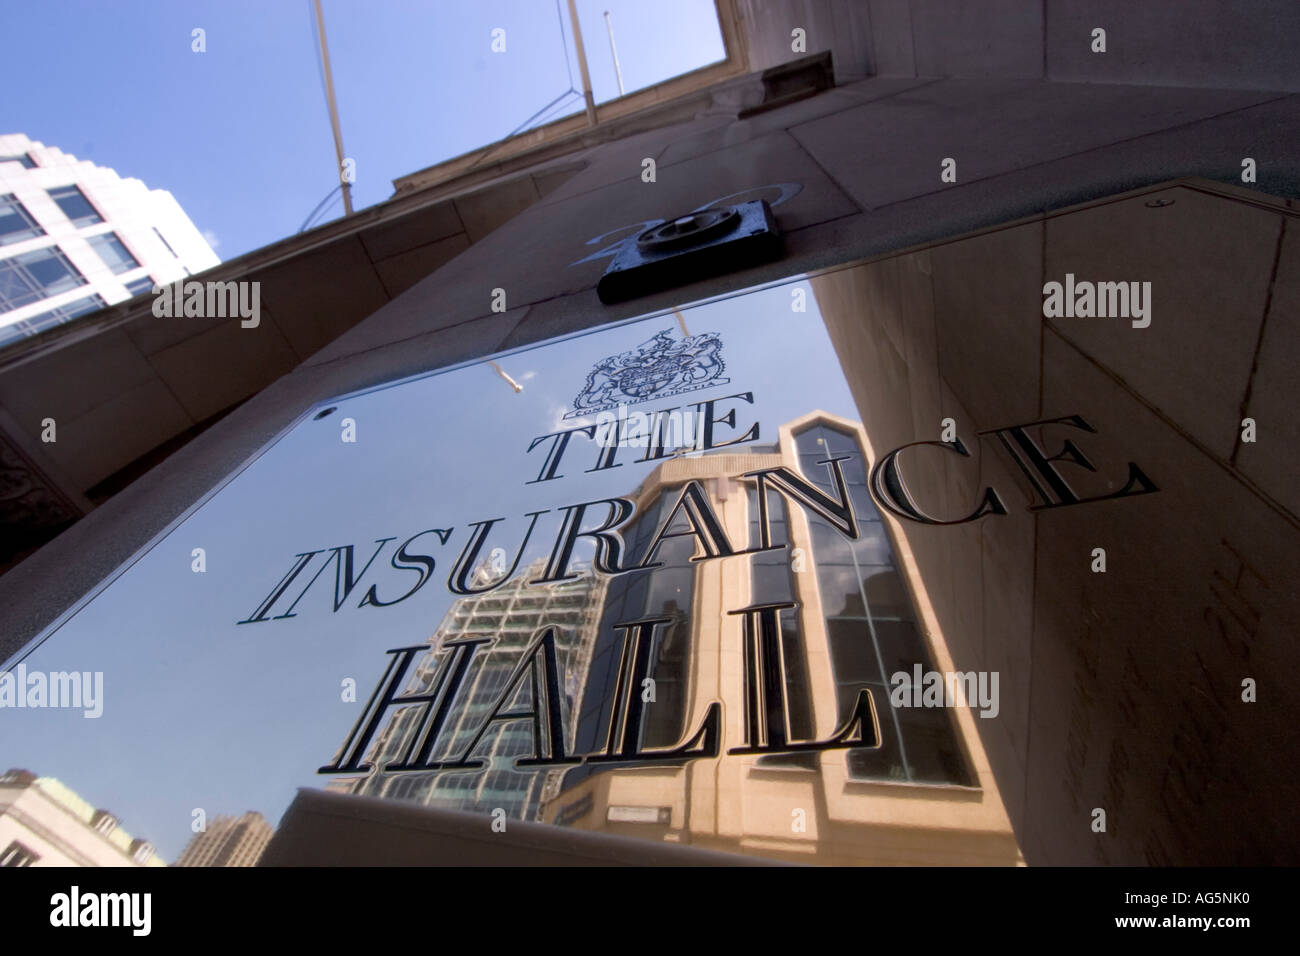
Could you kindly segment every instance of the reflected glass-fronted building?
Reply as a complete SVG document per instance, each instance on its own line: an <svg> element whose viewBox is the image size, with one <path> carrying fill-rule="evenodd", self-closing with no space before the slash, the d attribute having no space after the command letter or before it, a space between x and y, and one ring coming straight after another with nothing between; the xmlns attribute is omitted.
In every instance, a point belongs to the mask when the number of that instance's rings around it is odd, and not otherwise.
<svg viewBox="0 0 1300 956"><path fill-rule="evenodd" d="M563 669L566 708L579 708L607 582L588 569L575 581L530 588L528 582L543 571L539 561L506 583L483 594L458 598L429 642L430 651L415 668L405 695L426 694L438 685L449 642L488 641L483 663L459 690L457 715L444 732L445 754L461 754L473 744L473 755L487 764L482 770L387 774L383 768L402 762L414 747L428 716L424 707L415 704L396 711L377 736L370 761L375 769L369 776L358 779L337 778L328 785L330 790L408 800L427 806L449 809L500 808L513 819L537 820L550 775L516 770L514 761L532 751L531 729L519 720L479 736L481 726L511 684L522 652L526 650L539 630L554 626L559 636L556 649ZM506 567L484 563L476 569L471 586L486 589L506 575Z"/></svg>
<svg viewBox="0 0 1300 956"><path fill-rule="evenodd" d="M678 748L707 717L713 700L721 700L728 748L717 761L703 765L687 758L627 768L589 764L569 772L544 818L584 829L650 837L735 852L760 847L765 854L827 861L1014 862L1019 856L994 787L983 793L967 749L969 727L959 727L948 709L891 708L890 692L936 664L885 524L868 491L866 459L860 425L815 411L780 427L780 444L678 457L660 466L635 493L640 520L625 532L633 553L641 553L656 535L665 541L653 569L612 583L596 645L579 726L578 752L607 752L616 729L631 649L619 622L662 618L649 659L654 694L640 726L640 749L651 754ZM826 459L839 458L856 528L856 539L769 486L765 516L749 472L785 467L832 501L839 495ZM728 539L753 554L702 563L692 512L679 506L683 487L694 481L703 486ZM860 747L801 749L851 725L863 690L871 694L873 723ZM780 633L764 633L730 609L759 605L774 605ZM943 827L915 826L915 807L928 800Z"/></svg>

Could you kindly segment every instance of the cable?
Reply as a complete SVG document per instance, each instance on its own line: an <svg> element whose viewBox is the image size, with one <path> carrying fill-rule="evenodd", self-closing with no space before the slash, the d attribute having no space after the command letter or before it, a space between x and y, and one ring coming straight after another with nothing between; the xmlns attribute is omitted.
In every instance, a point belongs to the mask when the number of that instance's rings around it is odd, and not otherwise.
<svg viewBox="0 0 1300 956"><path fill-rule="evenodd" d="M341 183L332 189L317 205L311 212L298 231L299 234L303 232L308 228L312 221L323 209L333 196L343 188Z"/></svg>
<svg viewBox="0 0 1300 956"><path fill-rule="evenodd" d="M514 136L525 129L542 115L569 96L574 95L576 91L569 89L545 105L493 146L488 149L477 159L467 167L467 171L476 167L499 149Z"/></svg>
<svg viewBox="0 0 1300 956"><path fill-rule="evenodd" d="M551 108L561 102L567 97L575 92L570 89L561 94L540 109L512 131L506 135L505 140L510 139L526 129Z"/></svg>
<svg viewBox="0 0 1300 956"><path fill-rule="evenodd" d="M556 101L556 105L537 118L533 125L538 125L540 124L564 105L564 94ZM567 95L576 96L580 96L577 91L570 91Z"/></svg>
<svg viewBox="0 0 1300 956"><path fill-rule="evenodd" d="M333 211L336 206L340 204L342 196L341 190L324 208L311 224L311 228L326 222L329 216Z"/></svg>
<svg viewBox="0 0 1300 956"><path fill-rule="evenodd" d="M563 17L560 8L560 0L556 0L556 5L557 19L559 22L562 45L565 56L566 68L568 75L570 91L577 92L573 87L573 80L571 62L570 63L568 42L565 34Z"/></svg>

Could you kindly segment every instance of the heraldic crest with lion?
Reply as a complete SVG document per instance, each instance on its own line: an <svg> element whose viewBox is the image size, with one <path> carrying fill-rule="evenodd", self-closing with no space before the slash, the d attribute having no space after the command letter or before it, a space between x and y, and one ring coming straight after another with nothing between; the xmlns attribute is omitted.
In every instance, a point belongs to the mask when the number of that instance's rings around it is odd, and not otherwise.
<svg viewBox="0 0 1300 956"><path fill-rule="evenodd" d="M635 404L729 382L722 374L726 367L721 355L722 341L716 333L701 333L674 340L671 329L665 329L635 348L603 359L594 366L566 419L592 414L624 404Z"/></svg>

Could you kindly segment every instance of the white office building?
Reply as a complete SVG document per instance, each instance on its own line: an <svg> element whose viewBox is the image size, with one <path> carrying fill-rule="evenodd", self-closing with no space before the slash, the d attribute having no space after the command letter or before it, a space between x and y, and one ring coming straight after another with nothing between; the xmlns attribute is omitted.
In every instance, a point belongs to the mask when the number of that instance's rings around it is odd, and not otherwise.
<svg viewBox="0 0 1300 956"><path fill-rule="evenodd" d="M0 346L108 305L150 292L155 282L161 286L219 264L220 260L169 191L148 188L145 184L17 134L0 135Z"/></svg>
<svg viewBox="0 0 1300 956"><path fill-rule="evenodd" d="M12 768L0 775L0 868L38 866L80 866L84 867L121 866L164 867L167 863L155 853L153 844L126 831L113 813L96 807L57 779L46 776L39 777L27 770Z"/></svg>

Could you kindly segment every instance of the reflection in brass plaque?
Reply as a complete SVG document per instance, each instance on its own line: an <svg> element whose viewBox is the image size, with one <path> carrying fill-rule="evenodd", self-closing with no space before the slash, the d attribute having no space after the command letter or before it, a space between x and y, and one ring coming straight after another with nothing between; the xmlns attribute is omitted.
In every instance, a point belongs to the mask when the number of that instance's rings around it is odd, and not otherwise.
<svg viewBox="0 0 1300 956"><path fill-rule="evenodd" d="M496 358L521 390L515 391L486 361L329 401L303 419L31 648L20 664L27 674L103 673L98 711L14 709L3 722L3 757L104 806L173 863L191 839L192 816L258 812L274 823L299 786L378 796L439 808L740 849L753 836L816 850L820 832L878 818L860 810L883 797L841 798L872 782L923 788L979 787L967 747L949 709L890 707L891 675L932 671L935 661L881 510L869 491L868 443L808 283L801 281L628 324ZM792 289L811 307L791 311Z"/></svg>
<svg viewBox="0 0 1300 956"><path fill-rule="evenodd" d="M230 833L258 833L254 859L299 787L375 797L468 814L486 828L510 819L784 859L844 863L1017 863L1021 858L1000 782L1024 775L1006 754L1029 754L1031 650L1038 654L1047 726L1066 715L1045 776L1079 790L1094 716L1083 708L1106 679L1086 638L1067 654L1051 635L1073 633L1066 600L1038 606L1038 593L1065 593L1100 621L1088 562L1096 527L1138 528L1160 509L1183 458L1125 433L1139 418L1113 398L1046 382L1040 415L1018 399L1040 385L1008 378L999 392L972 366L944 365L943 316L934 313L929 252L765 287L322 402L9 664L0 753L12 786L41 787L94 828L108 807L123 846L156 848L152 863L223 864L216 846L245 846ZM1160 684L1139 643L1128 642L1121 665L1151 688ZM1134 801L1157 793L1157 783L1136 772L1119 778ZM1134 764L1118 736L1105 757ZM76 689L84 706L48 705Z"/></svg>

